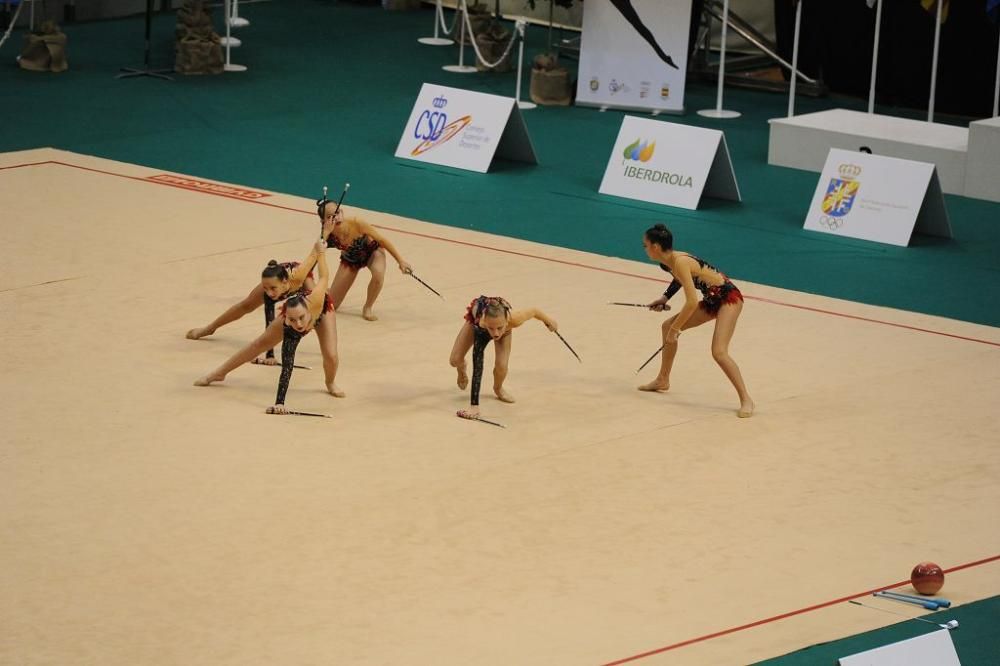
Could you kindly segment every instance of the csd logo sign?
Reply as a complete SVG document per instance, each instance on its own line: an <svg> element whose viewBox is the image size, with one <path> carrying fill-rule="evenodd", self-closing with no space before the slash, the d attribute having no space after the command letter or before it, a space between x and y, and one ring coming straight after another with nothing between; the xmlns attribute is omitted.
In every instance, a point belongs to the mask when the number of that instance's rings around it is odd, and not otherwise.
<svg viewBox="0 0 1000 666"><path fill-rule="evenodd" d="M461 132L472 120L471 115L465 115L449 122L448 116L443 110L449 102L443 95L433 98L432 103L433 108L424 110L418 117L413 133L414 138L420 142L409 154L414 157L448 141Z"/></svg>
<svg viewBox="0 0 1000 666"><path fill-rule="evenodd" d="M418 118L413 134L414 138L423 141L437 141L441 136L444 129L447 124L447 114L443 111L427 109L423 111ZM432 102L434 109L443 109L447 104L447 99L442 96L434 98Z"/></svg>

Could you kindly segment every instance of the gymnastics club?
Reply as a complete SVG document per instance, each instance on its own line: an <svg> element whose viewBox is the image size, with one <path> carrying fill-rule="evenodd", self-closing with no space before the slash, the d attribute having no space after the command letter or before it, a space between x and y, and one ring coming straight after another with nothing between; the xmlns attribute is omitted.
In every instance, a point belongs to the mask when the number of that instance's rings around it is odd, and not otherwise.
<svg viewBox="0 0 1000 666"><path fill-rule="evenodd" d="M331 416L324 414L307 412L295 411L287 411L283 413L273 411L273 408L267 408L269 409L265 412L270 415L285 415L304 416L315 417L328 418L332 418Z"/></svg>
<svg viewBox="0 0 1000 666"><path fill-rule="evenodd" d="M871 609L908 618L914 620L921 621L926 623L935 624L941 628L950 630L953 629L958 628L959 624L957 620L951 620L946 623L938 623L918 617L910 617L902 613L899 613L885 609L870 606L854 600L849 600L849 603Z"/></svg>
<svg viewBox="0 0 1000 666"><path fill-rule="evenodd" d="M421 284L429 290L437 295L444 301L444 298L440 293L418 277L413 273L412 269L407 271L407 275L414 278Z"/></svg>
<svg viewBox="0 0 1000 666"><path fill-rule="evenodd" d="M582 363L582 360L572 347L558 331L553 331L577 359L578 361Z"/></svg>
<svg viewBox="0 0 1000 666"><path fill-rule="evenodd" d="M950 608L951 603L949 600L941 598L933 598L919 597L891 591L882 591L880 595L884 596L898 598L916 603L922 603L928 601L932 602L943 608Z"/></svg>
<svg viewBox="0 0 1000 666"><path fill-rule="evenodd" d="M338 201L334 213L334 217L339 212L342 202L350 186L350 183L345 183L344 189ZM327 189L324 185L324 199L326 196Z"/></svg>
<svg viewBox="0 0 1000 666"><path fill-rule="evenodd" d="M642 371L642 369L652 361L662 350L664 346L661 346L655 353L646 360L638 370L636 370L636 374Z"/></svg>
<svg viewBox="0 0 1000 666"><path fill-rule="evenodd" d="M309 366L293 364L293 369L303 369L310 370L313 369ZM259 360L256 358L250 363L254 364L267 366L272 365ZM280 364L274 364L275 367L280 367Z"/></svg>
<svg viewBox="0 0 1000 666"><path fill-rule="evenodd" d="M480 416L474 416L470 415L463 410L460 410L455 414L459 417L467 420L471 420L478 421L496 426L502 428L507 428L503 424L483 418Z"/></svg>
<svg viewBox="0 0 1000 666"><path fill-rule="evenodd" d="M930 601L925 601L918 599L909 600L889 595L884 594L881 592L874 592L873 596L897 601L914 605L918 605L928 610L937 610L941 607L937 603Z"/></svg>
<svg viewBox="0 0 1000 666"><path fill-rule="evenodd" d="M639 307L649 309L649 305L645 304L634 303L616 302L608 302L609 305L625 306L634 307ZM667 304L663 304L663 311L669 310L672 308Z"/></svg>

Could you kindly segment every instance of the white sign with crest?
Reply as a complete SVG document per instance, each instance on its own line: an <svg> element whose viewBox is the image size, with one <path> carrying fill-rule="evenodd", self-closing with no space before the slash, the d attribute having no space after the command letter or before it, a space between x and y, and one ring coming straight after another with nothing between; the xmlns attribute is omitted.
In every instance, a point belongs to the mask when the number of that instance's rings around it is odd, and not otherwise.
<svg viewBox="0 0 1000 666"><path fill-rule="evenodd" d="M804 229L907 247L914 232L951 238L952 234L941 187L934 164L839 149L830 149L804 225Z"/></svg>
<svg viewBox="0 0 1000 666"><path fill-rule="evenodd" d="M692 209L696 209L703 195L737 201L741 200L724 135L721 131L625 115L610 157L599 190L603 194L609 194L644 201Z"/></svg>
<svg viewBox="0 0 1000 666"><path fill-rule="evenodd" d="M521 112L513 98L504 97L424 83L419 94L394 155L400 158L487 173L494 157L499 157L536 164L537 160Z"/></svg>

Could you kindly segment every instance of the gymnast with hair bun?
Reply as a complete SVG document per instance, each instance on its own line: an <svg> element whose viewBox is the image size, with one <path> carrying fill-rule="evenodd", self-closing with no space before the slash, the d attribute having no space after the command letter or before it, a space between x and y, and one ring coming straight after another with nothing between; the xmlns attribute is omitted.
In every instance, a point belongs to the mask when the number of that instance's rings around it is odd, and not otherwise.
<svg viewBox="0 0 1000 666"><path fill-rule="evenodd" d="M752 416L755 406L746 388L739 367L729 354L729 347L744 301L741 291L719 270L698 257L674 249L672 232L664 225L658 224L644 232L643 245L649 259L658 262L662 270L670 273L673 279L663 296L649 304L650 310L663 311L668 301L677 291L684 289L685 306L662 324L662 354L660 371L653 381L638 387L642 391L669 391L671 370L678 346L678 339L682 331L699 326L715 319L711 350L713 357L736 389L740 400L739 417L743 418ZM703 298L699 301L696 293L700 291Z"/></svg>
<svg viewBox="0 0 1000 666"><path fill-rule="evenodd" d="M465 357L471 347L473 351L473 370L470 403L470 409L458 412L459 417L474 419L479 418L479 395L483 371L485 347L493 340L495 347L495 362L493 374L493 390L500 402L515 403L514 397L502 387L507 374L512 342L512 331L531 319L539 319L552 333L558 330L557 323L547 315L536 308L514 311L504 298L480 296L470 303L465 314L465 322L459 332L450 355L450 365L457 369L457 386L463 390L470 384Z"/></svg>
<svg viewBox="0 0 1000 666"><path fill-rule="evenodd" d="M268 413L283 414L287 413L284 403L294 364L296 350L299 342L310 330L316 330L323 359L326 387L328 392L335 397L344 397L345 393L337 387L335 382L338 365L336 317L331 299L325 291L330 278L325 255L326 239L322 238L315 243L319 279L312 291L301 290L287 298L277 317L258 338L235 354L220 367L195 382L195 386L205 386L224 380L229 372L250 361L266 349L271 349L278 341L282 342L281 371L275 404L267 409Z"/></svg>
<svg viewBox="0 0 1000 666"><path fill-rule="evenodd" d="M262 271L260 283L243 299L229 308L206 326L189 330L185 336L189 339L195 340L211 335L224 325L231 323L252 312L263 304L265 309L265 329L274 321L276 304L301 290L312 291L315 286L312 271L319 256L314 246L302 264L293 261L280 263L272 259ZM273 349L267 349L264 357L253 361L260 364L277 365ZM333 225L324 225L323 234L324 242L332 232Z"/></svg>

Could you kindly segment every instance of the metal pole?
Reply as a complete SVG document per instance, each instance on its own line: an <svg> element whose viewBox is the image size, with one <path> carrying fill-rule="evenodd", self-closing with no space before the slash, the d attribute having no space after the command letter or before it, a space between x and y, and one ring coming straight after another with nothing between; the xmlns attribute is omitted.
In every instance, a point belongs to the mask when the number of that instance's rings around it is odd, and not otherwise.
<svg viewBox="0 0 1000 666"><path fill-rule="evenodd" d="M794 106L796 86L798 75L797 65L798 59L800 32L802 2L799 0L796 3L796 11L793 44L793 51L788 109L788 117L791 118L794 114Z"/></svg>
<svg viewBox="0 0 1000 666"><path fill-rule="evenodd" d="M942 12L943 10L943 0L937 0L936 7L937 7L933 49L930 91L930 96L928 106L928 115L927 122L933 122L936 87L936 79L938 59Z"/></svg>
<svg viewBox="0 0 1000 666"><path fill-rule="evenodd" d="M878 55L879 49L879 41L881 24L882 0L877 0L873 49L872 66L870 80L870 87L868 113L872 114L874 113L877 70Z"/></svg>

